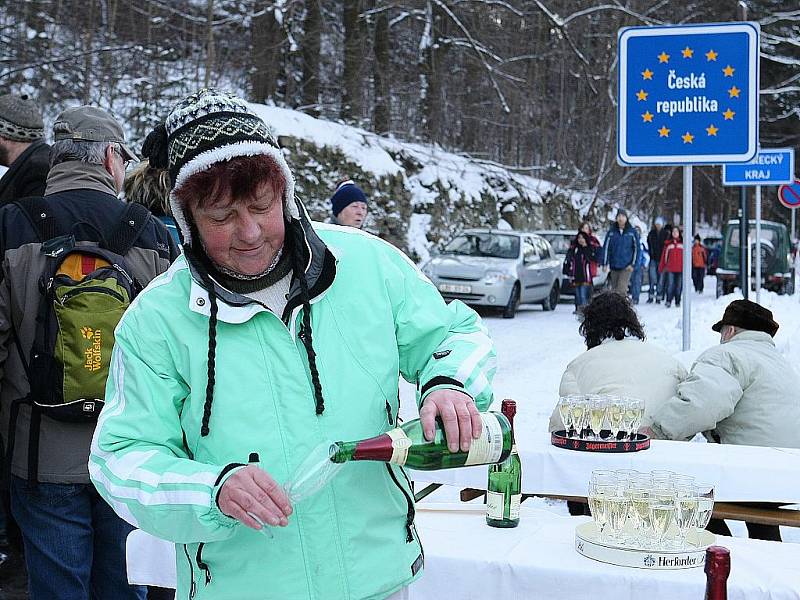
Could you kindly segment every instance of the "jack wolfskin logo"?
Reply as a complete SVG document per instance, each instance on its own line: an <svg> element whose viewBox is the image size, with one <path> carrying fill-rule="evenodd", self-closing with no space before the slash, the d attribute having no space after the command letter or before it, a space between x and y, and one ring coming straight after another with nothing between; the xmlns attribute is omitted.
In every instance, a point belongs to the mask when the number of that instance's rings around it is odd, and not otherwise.
<svg viewBox="0 0 800 600"><path fill-rule="evenodd" d="M87 401L83 403L83 412L90 413L94 412L95 408L95 402Z"/></svg>
<svg viewBox="0 0 800 600"><path fill-rule="evenodd" d="M450 355L451 351L452 350L443 350L445 351L440 351L434 352L433 357L434 359L438 360L446 357Z"/></svg>
<svg viewBox="0 0 800 600"><path fill-rule="evenodd" d="M84 351L85 360L84 364L84 368L91 372L99 370L102 366L102 342L103 342L101 330L98 329L94 330L88 327L83 327L81 330L83 337L92 342Z"/></svg>

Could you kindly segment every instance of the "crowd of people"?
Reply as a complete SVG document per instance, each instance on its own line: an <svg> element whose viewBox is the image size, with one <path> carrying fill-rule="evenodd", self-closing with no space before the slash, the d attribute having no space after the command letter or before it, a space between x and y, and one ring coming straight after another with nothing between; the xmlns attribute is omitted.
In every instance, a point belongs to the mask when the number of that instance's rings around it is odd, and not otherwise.
<svg viewBox="0 0 800 600"><path fill-rule="evenodd" d="M640 227L635 227L629 222L627 210L618 209L614 223L606 235L602 245L594 235L590 224L585 222L581 224L567 251L562 270L563 274L570 279L574 288L576 313L591 300L599 270L603 269L608 274L607 283L602 286L629 297L634 305L638 305L643 286L644 273L648 275L648 304L665 302L665 307L680 306L683 284L683 254L684 248L682 230L678 225L665 224L663 217L657 217L645 241ZM696 234L692 248L692 279L695 291L702 294L704 290L704 281L709 265L709 251L703 244L700 236Z"/></svg>
<svg viewBox="0 0 800 600"><path fill-rule="evenodd" d="M296 507L280 484L316 446L332 439L360 439L397 424L399 376L414 384L425 436L431 440L437 420L443 424L450 449L467 451L482 427L479 415L493 401L494 347L478 315L458 300L447 305L431 282L396 248L361 231L368 218L368 196L351 178L332 189L330 223L313 223L295 192L293 174L267 124L239 97L216 90L202 90L181 100L147 136L139 159L126 141L122 124L105 110L90 106L71 107L55 117L48 146L40 108L26 96L0 95L0 164L9 168L0 180L0 417L4 467L1 481L6 537L0 578L15 570L25 574L31 599L135 599L172 597L172 593L127 584L125 540L135 526L176 544L178 598L252 597L252 590L268 590L273 598L407 597L407 586L420 575L424 559L414 525L413 491L403 469L368 461L341 475L329 490ZM636 312L644 271L650 275L648 302L680 305L683 241L680 228L657 218L645 241L622 209L601 245L588 222L581 225L564 261L564 273L572 279L587 351L570 363L561 381L561 394L607 393L646 398L644 426L655 438L688 439L700 432L716 442L794 446L800 422L799 381L771 340L778 328L769 311L749 301L733 302L715 327L723 344L702 354L688 373L674 357L647 342ZM697 237L691 250L694 285L701 292L708 255ZM608 271L611 291L592 296L600 267ZM775 530L753 528L750 534L775 540ZM271 525L275 539L267 545L258 531ZM550 429L562 426L554 412Z"/></svg>

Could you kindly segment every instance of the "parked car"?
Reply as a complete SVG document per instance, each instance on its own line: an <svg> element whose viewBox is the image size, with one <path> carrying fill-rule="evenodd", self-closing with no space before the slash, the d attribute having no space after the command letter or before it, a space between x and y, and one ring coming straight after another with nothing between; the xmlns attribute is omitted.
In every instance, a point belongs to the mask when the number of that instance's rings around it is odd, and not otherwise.
<svg viewBox="0 0 800 600"><path fill-rule="evenodd" d="M787 228L784 224L768 221L762 221L761 232L761 267L762 283L765 288L780 294L792 294L794 283L790 241ZM739 219L729 220L723 229L723 242L716 271L717 285L717 297L731 293L739 282L740 258ZM755 275L755 221L751 219L749 223L750 274L751 280Z"/></svg>
<svg viewBox="0 0 800 600"><path fill-rule="evenodd" d="M560 296L560 283L561 261L555 254L549 242L540 236L533 233L504 230L472 229L463 232L447 243L441 253L435 256L423 266L423 271L432 281L446 300L459 299L470 305L497 307L501 309L505 318L513 318L520 303L540 303L545 311L555 310Z"/></svg>
<svg viewBox="0 0 800 600"><path fill-rule="evenodd" d="M571 243L575 239L576 233L570 230L537 230L535 233L547 240L551 245L557 257L562 261L562 266ZM574 296L575 292L572 280L568 277L561 274L560 292L562 296ZM609 273L598 267L597 274L593 279L593 289L597 291L605 287ZM599 248L598 252L603 251ZM601 242L603 238L599 238Z"/></svg>

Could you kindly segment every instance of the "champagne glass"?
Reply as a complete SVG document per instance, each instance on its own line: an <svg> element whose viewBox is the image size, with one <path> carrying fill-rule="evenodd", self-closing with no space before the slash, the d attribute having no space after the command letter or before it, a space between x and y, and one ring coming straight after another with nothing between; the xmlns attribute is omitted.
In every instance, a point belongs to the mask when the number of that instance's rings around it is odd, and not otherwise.
<svg viewBox="0 0 800 600"><path fill-rule="evenodd" d="M612 396L609 400L607 414L608 416L609 428L611 432L610 440L617 440L618 435L624 424L625 410L625 405L619 397Z"/></svg>
<svg viewBox="0 0 800 600"><path fill-rule="evenodd" d="M586 400L578 396L572 403L572 425L576 432L576 437L583 438L583 432L585 420L588 410Z"/></svg>
<svg viewBox="0 0 800 600"><path fill-rule="evenodd" d="M689 487L693 486L695 482L695 478L692 476L680 474L677 473L670 476L670 483L674 488L681 487L689 486Z"/></svg>
<svg viewBox="0 0 800 600"><path fill-rule="evenodd" d="M663 547L666 534L674 522L676 508L673 493L661 490L654 491L649 500L649 509L655 547L659 548Z"/></svg>
<svg viewBox="0 0 800 600"><path fill-rule="evenodd" d="M628 431L629 439L634 440L637 434L644 415L644 403L642 400L634 398L627 398L625 404L625 423L627 431Z"/></svg>
<svg viewBox="0 0 800 600"><path fill-rule="evenodd" d="M629 500L626 496L624 487L620 485L609 486L608 493L606 500L607 519L610 532L609 538L616 543L623 544L622 533L627 520Z"/></svg>
<svg viewBox="0 0 800 600"><path fill-rule="evenodd" d="M671 489L671 477L676 474L675 472L666 470L655 470L650 472L650 473L654 488L667 490Z"/></svg>
<svg viewBox="0 0 800 600"><path fill-rule="evenodd" d="M707 526L712 516L714 504L714 486L706 483L697 483L693 488L698 498L698 509L696 519L694 525L700 534Z"/></svg>
<svg viewBox="0 0 800 600"><path fill-rule="evenodd" d="M572 427L572 398L567 396L559 398L558 411L565 428L565 433L568 438Z"/></svg>
<svg viewBox="0 0 800 600"><path fill-rule="evenodd" d="M604 495L603 490L604 486L590 480L589 488L588 503L592 518L599 531L600 540L603 541L605 537L605 530L607 523L607 515Z"/></svg>
<svg viewBox="0 0 800 600"><path fill-rule="evenodd" d="M630 493L629 518L631 519L637 537L634 538L634 544L645 548L650 545L650 541L652 529L650 509L650 502L651 490L644 488L631 488Z"/></svg>
<svg viewBox="0 0 800 600"><path fill-rule="evenodd" d="M592 397L589 401L589 412L590 416L589 425L593 439L597 440L601 439L600 435L606 416L608 405L604 398L597 397Z"/></svg>
<svg viewBox="0 0 800 600"><path fill-rule="evenodd" d="M697 521L698 505L698 497L692 486L687 486L677 485L675 488L675 521L678 531L678 542L677 549L681 550L685 547L686 538L690 530Z"/></svg>

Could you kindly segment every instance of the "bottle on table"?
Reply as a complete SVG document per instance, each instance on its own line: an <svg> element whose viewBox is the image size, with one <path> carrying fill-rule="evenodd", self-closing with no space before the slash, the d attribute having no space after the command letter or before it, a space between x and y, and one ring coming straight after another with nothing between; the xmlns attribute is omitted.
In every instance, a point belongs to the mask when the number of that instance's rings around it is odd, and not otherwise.
<svg viewBox="0 0 800 600"><path fill-rule="evenodd" d="M517 451L515 443L513 444L510 455L500 463L490 466L488 476L487 499L487 512L486 521L489 526L501 528L510 528L518 526L521 498L521 488L522 470L520 458ZM513 443L513 421L516 411L516 402L512 400L502 400L501 411L511 425L511 434Z"/></svg>
<svg viewBox="0 0 800 600"><path fill-rule="evenodd" d="M730 573L730 553L728 549L720 546L710 546L706 551L705 571L707 578L705 600L727 600L727 580Z"/></svg>
<svg viewBox="0 0 800 600"><path fill-rule="evenodd" d="M357 441L336 442L332 448L331 459L334 463L365 460L386 462L420 470L435 470L496 463L505 460L510 454L513 442L511 425L506 417L499 412L480 413L483 425L481 435L478 439L472 439L469 451L449 452L442 422L437 417L434 438L431 442L424 438L422 425L419 419L410 420L398 427L375 437Z"/></svg>

